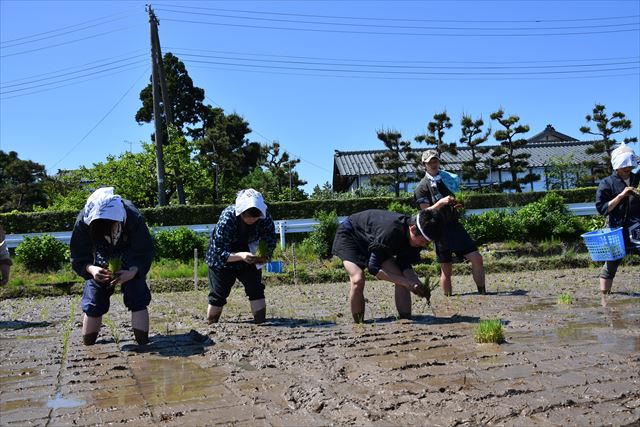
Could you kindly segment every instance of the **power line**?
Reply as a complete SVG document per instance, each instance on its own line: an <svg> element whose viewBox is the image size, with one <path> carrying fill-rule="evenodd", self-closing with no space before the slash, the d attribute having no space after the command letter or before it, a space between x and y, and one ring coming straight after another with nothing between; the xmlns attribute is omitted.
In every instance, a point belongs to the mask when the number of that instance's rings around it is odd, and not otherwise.
<svg viewBox="0 0 640 427"><path fill-rule="evenodd" d="M132 26L128 26L117 29L104 32L88 36L81 38L59 43L45 46L28 50L4 55L0 55L0 58L4 58L9 57L21 55L34 52L57 47L74 43L106 35L125 30L136 27Z"/></svg>
<svg viewBox="0 0 640 427"><path fill-rule="evenodd" d="M73 33L87 29L94 28L100 25L121 20L124 18L118 18L99 23L86 26L76 29L61 33L47 36L17 43L2 46L2 49L12 48L13 47L26 44L38 42L38 41L50 39ZM3 44L7 44L4 41Z"/></svg>
<svg viewBox="0 0 640 427"><path fill-rule="evenodd" d="M518 65L500 66L496 65L488 66L471 66L467 64L455 66L430 65L426 66L422 65L419 66L400 63L379 65L380 64L358 64L327 62L301 61L264 59L242 58L223 56L179 53L182 57L209 58L224 60L236 60L269 63L287 64L310 65L333 66L358 67L401 69L468 69L470 68L483 70L520 69L533 69L540 68L544 69L557 68L569 68L598 67L619 65L638 64L640 60L636 59L632 61L612 62L604 62L588 64L574 64L564 65L560 64L546 65Z"/></svg>
<svg viewBox="0 0 640 427"><path fill-rule="evenodd" d="M95 64L103 62L108 61L135 53L140 54L143 52L147 52L148 49L139 49L131 51L125 52L121 54L97 60L82 64L70 66L52 71L46 72L5 81L0 84L0 85L5 86L10 83L33 79L49 75L64 72L70 70L76 69L80 67L84 67Z"/></svg>
<svg viewBox="0 0 640 427"><path fill-rule="evenodd" d="M335 58L308 56L282 55L250 52L244 52L217 50L199 49L176 47L162 47L166 51L186 51L203 52L220 54L241 55L263 57L285 58L349 62L394 63L404 63L409 64L413 63L430 64L526 64L545 63L576 62L613 61L620 61L632 59L638 59L638 55L632 56L601 58L556 59L538 60L529 60L507 61L497 60L475 61L460 61L440 60L436 61L430 60L417 60L397 59L389 60L367 59L341 58Z"/></svg>
<svg viewBox="0 0 640 427"><path fill-rule="evenodd" d="M403 22L438 22L461 23L476 23L480 22L487 23L532 23L555 22L581 22L594 21L615 20L640 18L640 15L633 15L606 17L576 18L562 19L543 19L521 20L512 19L506 20L458 20L436 19L412 18L397 18L387 17L383 18L371 17L338 16L334 15L318 15L293 13L271 12L248 10L213 8L197 6L173 5L165 4L164 7L205 10L266 15L281 16L292 16L314 18L322 18L351 20L390 21Z"/></svg>
<svg viewBox="0 0 640 427"><path fill-rule="evenodd" d="M215 61L197 60L190 60L191 63L199 63L242 67L262 69L274 69L303 71L326 72L337 72L359 74L409 75L500 75L504 76L508 75L553 74L564 74L573 73L577 74L607 71L619 71L637 69L640 67L621 67L603 68L596 70L553 70L551 71L543 70L527 72L511 71L473 72L453 71L449 70L445 71L405 71L383 70L361 70L333 68L301 67L296 67L277 65L262 65Z"/></svg>
<svg viewBox="0 0 640 427"><path fill-rule="evenodd" d="M201 16L211 16L219 18L228 18L245 20L300 24L323 25L348 27L385 28L394 29L413 30L417 29L424 30L455 30L494 31L519 31L532 30L536 31L549 30L564 30L594 28L605 28L631 26L637 26L638 22L611 24L604 24L596 25L592 24L579 26L543 27L505 27L501 28L493 27L468 27L470 26L458 27L420 26L375 24L346 23L342 22L331 22L311 21L288 19L267 18L221 14L197 12L193 12L181 10L175 10L163 8L158 8L157 11L162 11L172 13L176 13ZM477 23L481 21L474 21Z"/></svg>
<svg viewBox="0 0 640 427"><path fill-rule="evenodd" d="M7 88L27 85L43 81L50 80L62 77L96 69L142 57L140 54L132 57L110 62L103 64L74 71L63 73L48 77L38 78L40 79L28 80L20 83L6 84L0 84L0 88ZM131 63L123 64L119 66L105 69L82 75L76 76L78 78L109 71L131 65L147 61L146 59L140 60ZM49 83L59 83L71 79L66 79L66 80L51 82ZM41 85L36 85L34 87L43 86ZM8 93L0 91L0 93Z"/></svg>
<svg viewBox="0 0 640 427"><path fill-rule="evenodd" d="M295 27L283 27L226 23L220 22L200 21L164 18L163 21L208 25L242 28L262 29L309 32L326 33L352 34L369 35L415 36L444 37L525 37L548 36L559 36L582 35L617 33L630 32L640 32L640 29L627 29L613 30L591 31L544 33L503 33L495 34L433 33L405 32L358 31L331 29L301 28Z"/></svg>
<svg viewBox="0 0 640 427"><path fill-rule="evenodd" d="M297 155L289 150L284 150L287 151L296 157L300 160L305 162L322 170L328 172L333 172L325 168L307 160ZM268 143L274 140L269 138L268 138L259 132L255 130L252 129L252 133L255 133L260 136ZM224 107L219 104L212 99L207 95L205 95L205 98L224 110Z"/></svg>
<svg viewBox="0 0 640 427"><path fill-rule="evenodd" d="M118 12L120 13L105 16L98 18L93 19L76 24L71 25L62 27L55 29L29 35L13 39L0 42L0 45L11 43L34 37L38 37L46 34L50 34L56 32L61 31L79 26L84 25L97 21L125 14L128 14L128 12ZM100 23L95 25L101 25ZM128 9L132 10L133 8Z"/></svg>
<svg viewBox="0 0 640 427"><path fill-rule="evenodd" d="M107 112L78 142L59 160L50 167L54 168L70 154L102 123L121 102L126 96L135 86L144 75L149 73L148 67L135 81L125 92L118 100Z"/></svg>
<svg viewBox="0 0 640 427"><path fill-rule="evenodd" d="M433 77L400 77L378 76L349 75L308 73L300 73L254 70L247 70L234 68L212 67L201 65L190 65L191 68L196 68L223 71L280 75L288 75L304 77L322 77L348 79L353 79L411 81L472 81L509 80L513 81L534 80L556 80L579 79L589 79L632 76L637 77L639 73L623 73L580 76L552 76L536 77L536 75L524 77L506 77L502 76L470 77L446 77L441 76Z"/></svg>
<svg viewBox="0 0 640 427"><path fill-rule="evenodd" d="M0 97L0 100L5 100L22 97L53 90L78 84L114 75L119 74L126 71L135 70L145 66L146 65L139 65L128 68L121 69L115 72L81 80L74 80L68 83L39 90L32 91L27 93L22 93L11 96Z"/></svg>

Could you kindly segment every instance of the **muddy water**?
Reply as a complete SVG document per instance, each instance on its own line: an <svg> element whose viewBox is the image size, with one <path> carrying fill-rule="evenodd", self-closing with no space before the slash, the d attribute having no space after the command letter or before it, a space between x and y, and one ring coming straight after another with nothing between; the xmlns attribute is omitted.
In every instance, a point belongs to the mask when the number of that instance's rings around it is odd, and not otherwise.
<svg viewBox="0 0 640 427"><path fill-rule="evenodd" d="M203 319L207 304L205 291L154 295L151 307L151 345L140 347L132 340L129 315L117 294L96 346L81 346L80 313L72 297L8 300L0 302L0 425L93 425L97 424L166 425L483 425L626 425L640 422L640 272L627 267L619 272L612 295L602 303L597 291L597 270L570 270L488 275L490 295L477 296L469 277L454 277L454 297L433 296L433 311L421 301L414 302L414 321L396 320L392 286L377 281L366 285L367 309L365 325L351 325L348 307L347 283L268 287L269 321L257 327L250 322L249 305L241 288L233 292L220 324L208 326ZM478 320L488 318L502 319L506 343L477 345L472 337ZM558 305L556 297L564 292L573 295L573 305ZM73 322L67 319L74 308ZM65 352L65 335L69 344Z"/></svg>

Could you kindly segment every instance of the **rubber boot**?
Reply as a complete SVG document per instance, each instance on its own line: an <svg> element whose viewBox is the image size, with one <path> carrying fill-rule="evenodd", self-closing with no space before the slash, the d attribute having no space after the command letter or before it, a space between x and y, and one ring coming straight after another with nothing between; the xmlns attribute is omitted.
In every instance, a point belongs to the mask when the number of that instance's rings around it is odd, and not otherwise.
<svg viewBox="0 0 640 427"><path fill-rule="evenodd" d="M412 315L409 311L409 313L399 313L398 315L398 319L405 319L410 320L412 319Z"/></svg>
<svg viewBox="0 0 640 427"><path fill-rule="evenodd" d="M140 345L145 345L149 343L148 332L149 331L138 330L140 329L133 328L134 335L136 342Z"/></svg>
<svg viewBox="0 0 640 427"><path fill-rule="evenodd" d="M89 346L94 345L96 341L98 336L98 332L93 333L83 334L83 341L84 345Z"/></svg>
<svg viewBox="0 0 640 427"><path fill-rule="evenodd" d="M482 295L486 295L486 288L484 287L477 287L478 293L478 294Z"/></svg>

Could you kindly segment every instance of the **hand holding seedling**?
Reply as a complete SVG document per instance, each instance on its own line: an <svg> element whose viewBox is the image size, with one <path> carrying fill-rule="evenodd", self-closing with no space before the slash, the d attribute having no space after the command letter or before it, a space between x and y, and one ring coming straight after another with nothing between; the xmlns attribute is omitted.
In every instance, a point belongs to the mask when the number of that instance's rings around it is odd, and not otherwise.
<svg viewBox="0 0 640 427"><path fill-rule="evenodd" d="M88 265L85 270L90 274L91 274L95 281L99 283L104 283L108 282L113 279L112 274L109 270L99 266L93 265Z"/></svg>
<svg viewBox="0 0 640 427"><path fill-rule="evenodd" d="M109 283L112 285L123 284L130 280L134 278L137 273L138 269L134 266L127 270L122 269L112 273L114 279Z"/></svg>
<svg viewBox="0 0 640 427"><path fill-rule="evenodd" d="M634 196L640 198L640 193L637 188L630 186L629 186L625 188L621 194L622 197Z"/></svg>

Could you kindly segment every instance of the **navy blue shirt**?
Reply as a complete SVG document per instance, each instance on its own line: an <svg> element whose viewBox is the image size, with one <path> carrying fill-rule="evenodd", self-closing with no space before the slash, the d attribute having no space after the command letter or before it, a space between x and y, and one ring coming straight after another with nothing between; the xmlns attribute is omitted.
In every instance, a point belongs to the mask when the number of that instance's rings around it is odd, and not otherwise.
<svg viewBox="0 0 640 427"><path fill-rule="evenodd" d="M267 245L267 258L270 259L276 246L276 242L275 225L268 211L266 216L250 226L244 223L240 216L236 216L235 211L235 205L231 205L224 209L221 214L217 224L210 237L208 249L205 257L205 261L211 268L240 268L243 262L227 263L227 260L232 253L243 251L248 251L248 244L252 242L256 244L262 240L266 241Z"/></svg>

